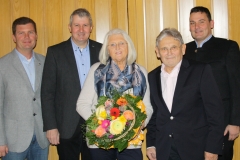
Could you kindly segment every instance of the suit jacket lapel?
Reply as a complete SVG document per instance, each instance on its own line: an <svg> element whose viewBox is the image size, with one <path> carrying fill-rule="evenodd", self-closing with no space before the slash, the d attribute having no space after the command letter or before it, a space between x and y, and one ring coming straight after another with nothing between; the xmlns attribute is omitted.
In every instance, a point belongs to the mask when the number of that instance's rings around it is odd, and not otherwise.
<svg viewBox="0 0 240 160"><path fill-rule="evenodd" d="M76 87L80 86L78 87L81 88L80 83L79 75L78 72L77 65L73 50L71 40L71 38L69 38L68 41L66 41L64 49L64 54L66 54L66 56L65 56L69 64L70 69L73 74L73 76L77 86Z"/></svg>
<svg viewBox="0 0 240 160"><path fill-rule="evenodd" d="M13 65L16 70L19 74L20 78L21 76L24 82L25 82L27 86L31 88L32 92L33 91L30 81L26 72L23 65L22 65L21 61L18 56L16 52L15 51L14 49L11 54L12 54L13 60Z"/></svg>
<svg viewBox="0 0 240 160"><path fill-rule="evenodd" d="M35 63L34 61L35 65L35 90L36 92L39 87L41 82L42 76L42 65L43 65L39 59L38 58L37 54L35 54Z"/></svg>
<svg viewBox="0 0 240 160"><path fill-rule="evenodd" d="M90 64L92 65L97 62L99 61L98 58L98 56L93 55L96 54L96 49L94 45L94 42L93 41L89 39L89 43L90 57Z"/></svg>
<svg viewBox="0 0 240 160"><path fill-rule="evenodd" d="M186 80L188 76L187 68L189 65L189 64L188 60L187 60L183 58L182 62L178 76L176 85L174 94L173 98L172 109L172 113L174 112L175 114L177 110L178 111L179 108L177 106L178 102L178 98L181 93L181 91Z"/></svg>
<svg viewBox="0 0 240 160"><path fill-rule="evenodd" d="M168 108L163 98L161 84L161 66L158 71L156 73L156 87L157 85L156 89L158 94L158 96L163 103L164 104L163 108L164 106L169 113L170 113Z"/></svg>

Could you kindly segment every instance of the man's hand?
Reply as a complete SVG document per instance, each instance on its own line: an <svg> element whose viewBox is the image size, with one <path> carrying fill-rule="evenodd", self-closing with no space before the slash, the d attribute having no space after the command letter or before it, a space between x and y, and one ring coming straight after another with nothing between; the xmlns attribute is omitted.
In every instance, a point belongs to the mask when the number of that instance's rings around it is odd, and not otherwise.
<svg viewBox="0 0 240 160"><path fill-rule="evenodd" d="M224 132L224 137L229 131L229 139L227 140L232 140L236 139L239 135L239 126L229 125L228 124Z"/></svg>
<svg viewBox="0 0 240 160"><path fill-rule="evenodd" d="M207 152L204 153L205 160L217 160L218 159L218 155L216 154L211 153Z"/></svg>
<svg viewBox="0 0 240 160"><path fill-rule="evenodd" d="M0 157L4 157L8 152L8 147L5 145L1 146L0 147Z"/></svg>
<svg viewBox="0 0 240 160"><path fill-rule="evenodd" d="M147 151L147 155L149 159L150 160L157 160L156 157L156 151L155 147L151 148L148 148Z"/></svg>
<svg viewBox="0 0 240 160"><path fill-rule="evenodd" d="M59 135L58 129L51 129L53 130L48 130L47 133L47 138L52 145L56 145L60 144L59 140L60 134Z"/></svg>

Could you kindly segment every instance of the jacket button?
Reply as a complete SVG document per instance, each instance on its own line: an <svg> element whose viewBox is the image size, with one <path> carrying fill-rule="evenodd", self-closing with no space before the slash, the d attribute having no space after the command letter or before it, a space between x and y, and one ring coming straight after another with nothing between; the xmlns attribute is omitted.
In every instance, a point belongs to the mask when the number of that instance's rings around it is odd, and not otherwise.
<svg viewBox="0 0 240 160"><path fill-rule="evenodd" d="M170 119L173 120L174 118L175 117L171 116Z"/></svg>
<svg viewBox="0 0 240 160"><path fill-rule="evenodd" d="M33 98L33 101L37 100L35 99L37 98Z"/></svg>
<svg viewBox="0 0 240 160"><path fill-rule="evenodd" d="M34 113L33 112L33 116L36 116L38 114Z"/></svg>
<svg viewBox="0 0 240 160"><path fill-rule="evenodd" d="M169 137L171 138L172 136L170 133Z"/></svg>

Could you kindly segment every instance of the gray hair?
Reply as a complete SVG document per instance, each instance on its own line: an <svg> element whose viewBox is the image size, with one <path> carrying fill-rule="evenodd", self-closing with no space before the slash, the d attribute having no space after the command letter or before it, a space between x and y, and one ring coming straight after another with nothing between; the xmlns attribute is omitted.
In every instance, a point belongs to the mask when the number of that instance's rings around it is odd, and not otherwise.
<svg viewBox="0 0 240 160"><path fill-rule="evenodd" d="M72 24L72 20L74 15L78 15L80 17L87 17L89 19L90 25L91 27L92 25L92 20L91 15L88 10L87 10L84 8L81 8L74 10L72 14L70 16L70 24L69 22L70 26Z"/></svg>
<svg viewBox="0 0 240 160"><path fill-rule="evenodd" d="M102 64L106 64L110 56L109 57L108 48L107 50L109 40L109 36L113 35L120 34L123 36L126 41L128 45L128 51L127 64L129 65L135 62L136 60L136 56L137 56L135 48L133 43L131 39L128 34L124 31L120 29L116 28L117 29L113 29L108 32L105 36L103 44L99 54L99 59Z"/></svg>
<svg viewBox="0 0 240 160"><path fill-rule="evenodd" d="M156 47L160 46L159 45L159 42L164 38L168 36L171 37L172 37L176 40L177 40L182 44L180 45L184 44L184 42L181 35L179 31L174 28L166 28L164 29L163 29L157 37L156 40Z"/></svg>

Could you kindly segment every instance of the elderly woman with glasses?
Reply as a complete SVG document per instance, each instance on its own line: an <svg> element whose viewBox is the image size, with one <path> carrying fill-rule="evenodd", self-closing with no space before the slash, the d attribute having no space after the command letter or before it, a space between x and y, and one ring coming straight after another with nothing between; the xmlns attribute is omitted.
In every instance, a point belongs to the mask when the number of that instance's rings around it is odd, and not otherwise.
<svg viewBox="0 0 240 160"><path fill-rule="evenodd" d="M150 101L150 94L148 81L147 76L147 72L145 68L139 65L135 62L137 54L132 41L128 34L124 31L120 29L113 29L108 32L105 37L103 45L100 52L99 58L100 62L97 63L92 66L88 74L87 78L81 91L81 93L77 102L77 110L80 115L86 120L92 115L92 110L94 110L97 103L98 97L103 96L107 96L111 97L111 91L117 89L118 92L123 93L130 93L134 95L143 97L143 101L146 107L146 111L147 117L142 127L143 128L146 126L152 114L153 110ZM106 150L99 148L95 145L89 145L93 160L130 160L139 160L143 159L141 149L141 145L137 146L133 146L131 145L126 149L120 152L116 149L110 149Z"/></svg>

